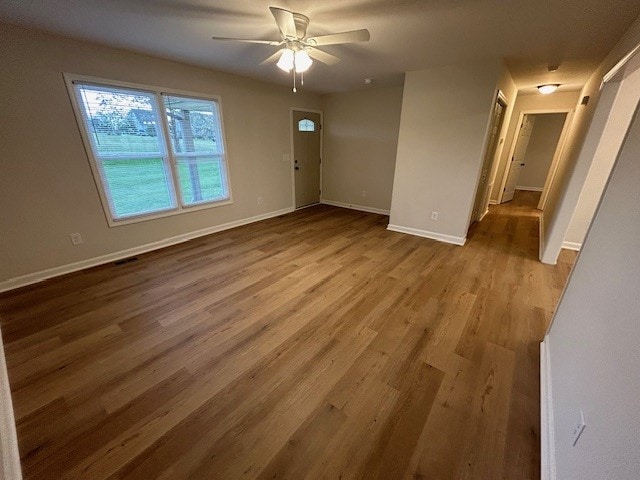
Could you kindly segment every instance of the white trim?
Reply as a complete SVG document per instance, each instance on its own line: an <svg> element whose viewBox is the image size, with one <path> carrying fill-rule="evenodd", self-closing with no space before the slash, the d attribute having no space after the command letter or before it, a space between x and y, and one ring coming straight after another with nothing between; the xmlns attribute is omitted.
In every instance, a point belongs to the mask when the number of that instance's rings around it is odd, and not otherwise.
<svg viewBox="0 0 640 480"><path fill-rule="evenodd" d="M466 237L457 237L439 233L396 225L390 224L387 227L388 230L396 232L414 235L439 241L446 243L453 244L461 246L465 244L466 240Z"/></svg>
<svg viewBox="0 0 640 480"><path fill-rule="evenodd" d="M489 201L489 205L498 205L499 203L498 201L491 199Z"/></svg>
<svg viewBox="0 0 640 480"><path fill-rule="evenodd" d="M483 152L481 165L478 173L471 211L467 222L469 227L476 221L480 222L488 211L488 206L491 202L491 193L494 187L495 181L494 169L502 153L504 146L504 139L503 134L506 136L508 129L511 114L507 115L509 104L506 97L502 91L498 89L495 99L492 105L490 119L485 135L485 142L483 146ZM491 129L494 124L494 113L498 104L503 105L503 111L497 123L501 122L500 131L496 130L496 135L495 140L496 142L494 154L490 160L487 156L492 145L488 143L491 136ZM478 189L481 183L482 171L487 161L489 161L488 176L482 196L483 203L477 208L486 210L483 215L476 214L476 218L472 218L478 195Z"/></svg>
<svg viewBox="0 0 640 480"><path fill-rule="evenodd" d="M313 203L299 207L296 207L295 210L296 211L302 210L308 208L320 205L321 202L315 202L317 203Z"/></svg>
<svg viewBox="0 0 640 480"><path fill-rule="evenodd" d="M580 251L582 244L577 242L575 242L563 241L562 248L575 251Z"/></svg>
<svg viewBox="0 0 640 480"><path fill-rule="evenodd" d="M372 207L359 205L355 204L350 204L342 202L324 199L321 199L320 203L333 206L351 209L365 212L384 215L389 216L391 212L388 210L380 209Z"/></svg>
<svg viewBox="0 0 640 480"><path fill-rule="evenodd" d="M482 215L481 215L478 221L479 222L481 222L489 212L488 206L486 210Z"/></svg>
<svg viewBox="0 0 640 480"><path fill-rule="evenodd" d="M540 356L541 414L541 480L556 480L555 441L551 375L549 347L547 342L548 336L546 336L544 341L540 345Z"/></svg>
<svg viewBox="0 0 640 480"><path fill-rule="evenodd" d="M538 192L542 192L544 188L540 187L520 186L516 186L516 190L531 191Z"/></svg>
<svg viewBox="0 0 640 480"><path fill-rule="evenodd" d="M615 77L620 70L640 51L640 43L630 51L615 64L604 76L601 84L600 89L608 82Z"/></svg>
<svg viewBox="0 0 640 480"><path fill-rule="evenodd" d="M0 293L6 291L32 284L54 277L115 261L188 241L196 238L267 219L293 212L294 207L290 207L279 210L202 229L131 248L89 259L40 271L17 277L0 282Z"/></svg>
<svg viewBox="0 0 640 480"><path fill-rule="evenodd" d="M0 478L8 480L22 480L20 459L17 438L14 414L5 358L1 332L0 333L0 455L1 459L0 472Z"/></svg>

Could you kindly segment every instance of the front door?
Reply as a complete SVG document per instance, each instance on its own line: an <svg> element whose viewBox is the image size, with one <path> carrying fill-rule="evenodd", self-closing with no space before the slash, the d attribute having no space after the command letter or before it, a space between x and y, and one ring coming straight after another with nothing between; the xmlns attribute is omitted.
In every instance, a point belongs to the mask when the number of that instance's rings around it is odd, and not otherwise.
<svg viewBox="0 0 640 480"><path fill-rule="evenodd" d="M320 132L321 126L319 113L300 111L292 111L293 119L293 140L294 150L293 154L294 164L295 198L295 207L298 208L319 203L320 199L320 168L321 156L320 152L321 138Z"/></svg>
<svg viewBox="0 0 640 480"><path fill-rule="evenodd" d="M520 130L513 156L509 167L509 171L502 199L502 204L512 200L515 192L520 172L525 165L524 160L535 121L535 115L525 115Z"/></svg>

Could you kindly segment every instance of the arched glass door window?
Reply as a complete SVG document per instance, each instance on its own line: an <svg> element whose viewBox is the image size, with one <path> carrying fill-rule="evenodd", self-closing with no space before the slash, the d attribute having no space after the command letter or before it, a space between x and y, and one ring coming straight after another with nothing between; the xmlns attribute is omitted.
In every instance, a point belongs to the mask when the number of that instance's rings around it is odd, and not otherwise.
<svg viewBox="0 0 640 480"><path fill-rule="evenodd" d="M301 132L314 132L315 130L315 124L312 120L308 119L303 119L298 122L298 130Z"/></svg>

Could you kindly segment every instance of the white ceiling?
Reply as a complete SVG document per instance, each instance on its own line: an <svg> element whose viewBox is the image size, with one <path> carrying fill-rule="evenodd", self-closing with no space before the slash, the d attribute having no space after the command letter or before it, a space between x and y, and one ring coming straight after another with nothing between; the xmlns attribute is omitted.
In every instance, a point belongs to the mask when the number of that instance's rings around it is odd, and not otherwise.
<svg viewBox="0 0 640 480"><path fill-rule="evenodd" d="M279 32L267 7L277 6L305 14L312 19L307 33L313 36L368 27L372 40L367 43L326 47L325 50L341 58L343 62L331 67L315 62L305 79L305 89L323 93L364 88L364 78L372 78L377 85L401 84L403 72L456 62L481 61L497 57L504 58L519 88L524 89L546 82L563 83L565 90L575 90L585 83L590 74L640 13L640 0L245 0L0 0L0 20L43 29L70 36L289 85L289 78L273 65L259 65L277 48L263 45L214 42L210 36L279 39ZM547 72L548 64L558 64L561 68L555 73Z"/></svg>

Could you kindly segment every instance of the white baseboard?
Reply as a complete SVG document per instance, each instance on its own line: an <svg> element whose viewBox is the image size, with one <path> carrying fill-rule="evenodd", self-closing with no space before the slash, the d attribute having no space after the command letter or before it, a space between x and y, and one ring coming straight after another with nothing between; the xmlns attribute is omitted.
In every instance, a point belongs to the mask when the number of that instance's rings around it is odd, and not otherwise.
<svg viewBox="0 0 640 480"><path fill-rule="evenodd" d="M541 480L556 480L555 442L551 376L550 357L547 340L547 336L544 341L540 344L540 373L541 395Z"/></svg>
<svg viewBox="0 0 640 480"><path fill-rule="evenodd" d="M365 206L353 204L324 199L321 199L320 203L328 205L357 210L366 212L371 213L379 214L388 216L391 212L388 210L380 209L372 207Z"/></svg>
<svg viewBox="0 0 640 480"><path fill-rule="evenodd" d="M516 190L532 191L537 192L541 192L543 191L543 187L538 187L520 186L516 186Z"/></svg>
<svg viewBox="0 0 640 480"><path fill-rule="evenodd" d="M542 260L544 249L544 244L545 240L544 233L545 235L544 220L544 213L540 215L539 220L539 260L543 261Z"/></svg>
<svg viewBox="0 0 640 480"><path fill-rule="evenodd" d="M583 244L575 242L563 241L562 248L576 251L580 251L582 245Z"/></svg>
<svg viewBox="0 0 640 480"><path fill-rule="evenodd" d="M9 382L7 372L1 333L0 334L0 462L0 479L13 480L22 480L20 459L17 438L14 414Z"/></svg>
<svg viewBox="0 0 640 480"><path fill-rule="evenodd" d="M489 211L488 207L487 209L482 215L479 219L478 221L481 222L489 212Z"/></svg>
<svg viewBox="0 0 640 480"><path fill-rule="evenodd" d="M498 201L491 199L489 201L490 206L491 205L498 205L499 203Z"/></svg>
<svg viewBox="0 0 640 480"><path fill-rule="evenodd" d="M43 281L47 279L126 258L188 241L200 237L285 214L293 212L294 207L284 209L230 222L183 234L147 244L85 260L17 277L0 282L0 292L6 291Z"/></svg>
<svg viewBox="0 0 640 480"><path fill-rule="evenodd" d="M457 237L444 234L407 227L397 225L389 224L387 227L388 230L397 232L404 233L427 238L461 246L465 244L466 240L466 237Z"/></svg>
<svg viewBox="0 0 640 480"><path fill-rule="evenodd" d="M319 205L320 205L320 202L315 202L317 203L313 203L299 207L296 207L295 210L297 211L312 207Z"/></svg>

